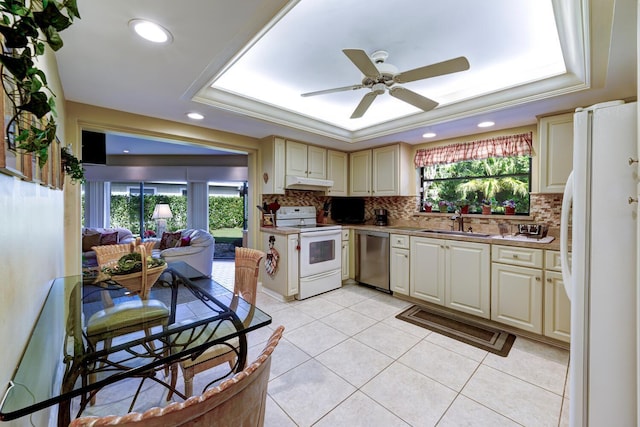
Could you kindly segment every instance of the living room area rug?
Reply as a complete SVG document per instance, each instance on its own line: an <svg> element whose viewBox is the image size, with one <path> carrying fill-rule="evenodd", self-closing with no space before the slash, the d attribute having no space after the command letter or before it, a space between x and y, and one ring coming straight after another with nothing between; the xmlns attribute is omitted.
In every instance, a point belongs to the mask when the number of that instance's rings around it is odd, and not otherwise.
<svg viewBox="0 0 640 427"><path fill-rule="evenodd" d="M396 316L396 318L439 333L462 342L490 352L505 357L507 356L516 338L516 336L507 332L459 317L450 313L416 305L414 305Z"/></svg>

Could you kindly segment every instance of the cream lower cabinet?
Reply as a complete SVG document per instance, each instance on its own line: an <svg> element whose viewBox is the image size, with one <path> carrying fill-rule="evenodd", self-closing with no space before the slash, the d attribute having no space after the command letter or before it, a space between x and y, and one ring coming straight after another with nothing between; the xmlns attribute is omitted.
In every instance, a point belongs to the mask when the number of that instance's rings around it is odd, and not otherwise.
<svg viewBox="0 0 640 427"><path fill-rule="evenodd" d="M571 304L565 290L560 263L560 253L557 251L551 251L547 250L545 253L545 272L544 295L544 322L543 335L566 342L570 342L570 330Z"/></svg>
<svg viewBox="0 0 640 427"><path fill-rule="evenodd" d="M488 319L490 315L490 245L481 243L456 241L417 237L412 236L410 240L410 296Z"/></svg>
<svg viewBox="0 0 640 427"><path fill-rule="evenodd" d="M348 229L342 230L341 253L342 259L341 264L342 268L341 275L341 279L343 282L349 279L349 275L350 271L349 266L349 237L350 233Z"/></svg>
<svg viewBox="0 0 640 427"><path fill-rule="evenodd" d="M409 236L401 235L391 234L390 239L391 243L390 252L390 287L392 292L404 295L409 295L410 254L409 243Z"/></svg>
<svg viewBox="0 0 640 427"><path fill-rule="evenodd" d="M543 251L538 249L493 245L492 250L491 295L491 320L499 322L538 334L542 334L543 314L543 289L542 274Z"/></svg>

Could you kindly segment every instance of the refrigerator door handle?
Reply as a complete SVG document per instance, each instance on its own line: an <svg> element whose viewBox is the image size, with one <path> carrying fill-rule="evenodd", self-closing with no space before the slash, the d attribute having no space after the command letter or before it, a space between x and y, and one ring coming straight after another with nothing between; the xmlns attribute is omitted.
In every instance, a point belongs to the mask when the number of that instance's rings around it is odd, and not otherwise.
<svg viewBox="0 0 640 427"><path fill-rule="evenodd" d="M561 213L560 234L560 249L561 265L563 280L565 291L570 300L572 298L572 294L571 290L572 286L572 274L570 265L568 245L568 232L569 222L571 215L571 205L573 201L573 172L571 172L567 180L563 197Z"/></svg>

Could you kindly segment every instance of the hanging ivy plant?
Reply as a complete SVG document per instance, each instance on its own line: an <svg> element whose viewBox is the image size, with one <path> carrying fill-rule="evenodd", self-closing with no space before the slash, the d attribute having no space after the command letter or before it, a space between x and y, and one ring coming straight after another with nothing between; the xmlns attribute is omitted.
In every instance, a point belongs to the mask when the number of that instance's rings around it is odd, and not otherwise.
<svg viewBox="0 0 640 427"><path fill-rule="evenodd" d="M81 165L82 162L78 160L78 158L73 155L69 147L61 147L61 161L62 169L66 174L70 176L72 182L78 182L82 183L85 181L84 170Z"/></svg>
<svg viewBox="0 0 640 427"><path fill-rule="evenodd" d="M6 0L0 2L0 33L2 37L2 51L0 55L0 76L4 93L13 106L12 115L6 123L6 135L10 142L11 147L35 154L41 168L47 163L48 148L55 138L57 128L54 94L48 86L45 72L37 67L35 59L45 53L45 43L56 52L64 45L59 33L71 25L74 18L80 18L76 0ZM67 164L81 164L69 149L63 149L63 157L67 157ZM85 172L80 168L83 181ZM65 172L71 172L64 165Z"/></svg>

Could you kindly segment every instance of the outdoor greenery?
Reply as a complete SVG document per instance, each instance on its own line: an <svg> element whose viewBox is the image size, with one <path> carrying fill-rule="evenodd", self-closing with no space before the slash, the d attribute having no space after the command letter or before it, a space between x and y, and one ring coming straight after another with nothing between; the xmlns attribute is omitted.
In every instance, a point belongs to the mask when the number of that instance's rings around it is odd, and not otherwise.
<svg viewBox="0 0 640 427"><path fill-rule="evenodd" d="M238 197L209 197L209 227L210 231L226 228L241 228L243 224L243 199ZM161 203L169 204L173 217L167 220L167 231L174 231L183 229L187 227L187 201L185 196L149 195L144 195L144 206L145 230L156 230L156 224L152 217L153 211L156 204ZM129 228L135 235L140 233L139 219L140 200L139 196L111 195L110 226Z"/></svg>
<svg viewBox="0 0 640 427"><path fill-rule="evenodd" d="M421 173L424 188L421 205L428 199L433 203L446 202L450 211L465 204L470 205L470 213L480 213L483 200L492 205L494 212L504 212L504 202L511 200L515 202L517 213L525 214L529 212L530 173L531 165L530 157L526 156L495 158L465 161L445 165L437 165L422 168Z"/></svg>

